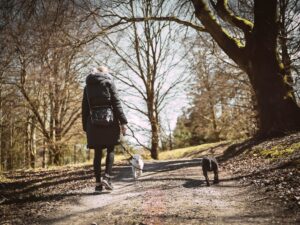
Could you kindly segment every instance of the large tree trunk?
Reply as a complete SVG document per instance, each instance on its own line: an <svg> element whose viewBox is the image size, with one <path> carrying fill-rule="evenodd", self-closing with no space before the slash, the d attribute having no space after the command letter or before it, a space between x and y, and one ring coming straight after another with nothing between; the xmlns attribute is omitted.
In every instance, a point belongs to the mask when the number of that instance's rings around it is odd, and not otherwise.
<svg viewBox="0 0 300 225"><path fill-rule="evenodd" d="M248 44L247 48L249 53L249 61L248 74L257 99L257 103L259 122L259 128L258 135L263 136L274 136L283 134L289 131L295 131L300 130L300 110L295 101L292 87L288 85L285 81L289 75L283 73L285 72L284 68L280 64L277 54L277 37L278 33L276 7L276 1L272 0L273 4L262 1L255 1L255 24L252 37Z"/></svg>
<svg viewBox="0 0 300 225"><path fill-rule="evenodd" d="M245 47L229 35L217 21L212 14L204 0L192 0L196 11L196 15L214 39L229 57L247 73L254 91L256 97L259 123L258 135L262 137L267 137L281 135L287 132L300 131L300 110L293 96L293 92L292 87L287 84L288 77L285 73L285 67L278 61L277 43L278 31L277 8L278 0L254 0L254 25L250 22L234 16L226 7L227 1L220 0L215 7L220 10L218 14L224 20L233 26L242 30L245 35Z"/></svg>
<svg viewBox="0 0 300 225"><path fill-rule="evenodd" d="M300 130L300 111L289 92L291 94L292 88L286 85L283 80L283 76L277 62L270 60L271 56L265 55L260 55L253 59L253 68L249 72L249 74L252 78L252 85L256 95L257 100L257 104L259 124L258 136L274 136L283 134L289 131L295 131Z"/></svg>

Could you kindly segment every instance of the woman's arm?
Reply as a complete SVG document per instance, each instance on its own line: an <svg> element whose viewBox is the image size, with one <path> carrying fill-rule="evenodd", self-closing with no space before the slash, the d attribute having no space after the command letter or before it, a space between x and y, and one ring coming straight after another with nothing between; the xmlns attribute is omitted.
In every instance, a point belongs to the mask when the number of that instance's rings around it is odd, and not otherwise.
<svg viewBox="0 0 300 225"><path fill-rule="evenodd" d="M121 124L122 125L124 125L128 123L127 119L123 111L122 107L121 102L118 95L117 90L113 82L111 82L111 89L110 87L111 95L111 102L115 113L117 118Z"/></svg>
<svg viewBox="0 0 300 225"><path fill-rule="evenodd" d="M88 103L86 91L87 91L85 86L85 88L84 89L82 101L82 121L83 129L86 133L87 122L89 115L89 105Z"/></svg>

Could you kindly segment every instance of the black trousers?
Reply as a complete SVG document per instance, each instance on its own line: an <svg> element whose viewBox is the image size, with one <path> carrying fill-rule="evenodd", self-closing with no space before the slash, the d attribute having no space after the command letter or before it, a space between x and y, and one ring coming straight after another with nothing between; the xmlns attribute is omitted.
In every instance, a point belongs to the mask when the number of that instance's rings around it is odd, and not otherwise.
<svg viewBox="0 0 300 225"><path fill-rule="evenodd" d="M107 152L105 168L105 174L108 174L110 177L112 174L112 168L114 160L114 146L103 146L103 147L95 149L94 160L94 170L96 181L96 182L100 182L101 178L101 162L103 151L106 147L107 148Z"/></svg>

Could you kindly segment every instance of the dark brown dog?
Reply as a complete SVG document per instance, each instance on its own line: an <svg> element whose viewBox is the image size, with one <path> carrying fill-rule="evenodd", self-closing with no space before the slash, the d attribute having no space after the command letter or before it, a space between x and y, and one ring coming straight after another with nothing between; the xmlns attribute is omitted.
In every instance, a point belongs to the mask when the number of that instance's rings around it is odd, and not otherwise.
<svg viewBox="0 0 300 225"><path fill-rule="evenodd" d="M209 186L210 186L208 175L207 173L210 171L213 171L214 173L214 183L219 183L218 170L218 165L217 160L213 157L204 157L202 161L202 168L203 174L205 178L208 187Z"/></svg>

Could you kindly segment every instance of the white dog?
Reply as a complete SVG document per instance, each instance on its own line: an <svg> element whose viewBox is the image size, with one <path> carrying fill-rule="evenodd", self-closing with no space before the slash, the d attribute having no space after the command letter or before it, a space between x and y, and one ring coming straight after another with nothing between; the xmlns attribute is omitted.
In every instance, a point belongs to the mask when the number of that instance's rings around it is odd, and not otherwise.
<svg viewBox="0 0 300 225"><path fill-rule="evenodd" d="M140 176L142 175L144 164L143 160L141 156L137 154L135 154L130 161L132 169L134 179L136 179Z"/></svg>

